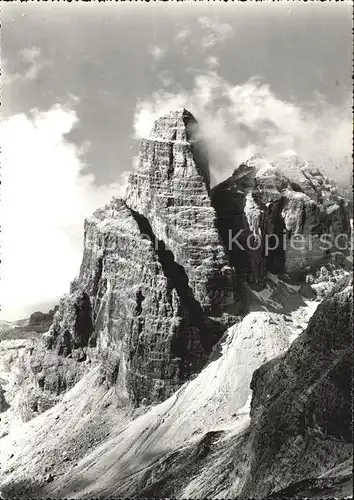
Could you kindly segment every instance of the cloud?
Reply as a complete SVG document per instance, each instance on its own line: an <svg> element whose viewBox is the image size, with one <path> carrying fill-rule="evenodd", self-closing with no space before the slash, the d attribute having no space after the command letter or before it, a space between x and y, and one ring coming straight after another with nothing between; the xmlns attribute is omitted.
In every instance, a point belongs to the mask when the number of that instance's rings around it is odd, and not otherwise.
<svg viewBox="0 0 354 500"><path fill-rule="evenodd" d="M41 56L41 51L39 47L30 47L32 48L27 48L23 49L20 53L23 59L29 63L35 63Z"/></svg>
<svg viewBox="0 0 354 500"><path fill-rule="evenodd" d="M20 74L16 73L12 73L9 68L9 61L3 57L1 61L1 66L2 66L1 70L2 84L4 86L13 84L16 80L20 79Z"/></svg>
<svg viewBox="0 0 354 500"><path fill-rule="evenodd" d="M208 66L212 69L218 66L219 64L219 58L215 56L208 56L205 61Z"/></svg>
<svg viewBox="0 0 354 500"><path fill-rule="evenodd" d="M96 208L107 203L112 196L122 194L125 177L121 177L121 184L96 187L94 176L86 174L82 148L68 141L67 135L78 123L78 117L73 109L56 105L46 111L32 110L30 116L23 114L14 115L2 122L2 242L1 251L2 259L0 288L1 292L2 317L10 320L28 316L39 304L54 303L62 294L68 291L69 283L78 273L81 256L84 217L91 215Z"/></svg>
<svg viewBox="0 0 354 500"><path fill-rule="evenodd" d="M3 84L13 84L18 81L32 81L36 80L43 68L52 65L51 61L45 60L42 55L41 50L37 47L33 47L29 48L26 48L20 51L18 61L23 69L20 71L11 72L9 68L9 62L5 59L2 60L3 74Z"/></svg>
<svg viewBox="0 0 354 500"><path fill-rule="evenodd" d="M210 50L230 39L232 35L233 31L232 27L226 23L219 22L208 17L203 16L203 17L198 18L197 23L193 31L188 27L185 27L179 30L175 37L179 52L188 57L189 51L195 51L200 54L210 53ZM211 56L206 59L206 63L210 66L216 66L218 63L218 58ZM197 36L197 43L193 42Z"/></svg>
<svg viewBox="0 0 354 500"><path fill-rule="evenodd" d="M201 39L201 46L205 49L209 49L220 43L222 43L230 37L232 33L232 27L228 24L214 21L207 17L202 17L198 19L198 21L202 32Z"/></svg>
<svg viewBox="0 0 354 500"><path fill-rule="evenodd" d="M167 50L164 48L157 45L155 45L148 48L148 53L151 55L155 62L157 62L161 60L164 56L165 55Z"/></svg>
<svg viewBox="0 0 354 500"><path fill-rule="evenodd" d="M45 61L42 56L39 47L33 47L31 48L22 50L21 55L24 62L28 64L28 69L22 77L26 80L35 80L38 76L42 69L50 64L49 61Z"/></svg>
<svg viewBox="0 0 354 500"><path fill-rule="evenodd" d="M187 38L191 35L191 30L188 28L182 28L177 34L175 38L177 42L178 41L184 40Z"/></svg>
<svg viewBox="0 0 354 500"><path fill-rule="evenodd" d="M147 136L156 117L176 107L184 106L192 112L200 122L202 133L209 145L212 176L216 182L225 178L235 166L257 152L270 159L282 151L291 149L297 151L300 157L313 161L338 181L350 177L348 159L351 153L352 123L351 125L350 99L337 106L328 104L319 95L311 105L301 105L280 99L268 85L259 79L253 78L241 85L233 85L213 71L195 76L193 90L174 93L166 90L152 94L151 98L138 102L134 122L136 138Z"/></svg>
<svg viewBox="0 0 354 500"><path fill-rule="evenodd" d="M170 87L176 84L173 77L170 71L166 70L163 70L158 73L157 77L162 86L166 87Z"/></svg>

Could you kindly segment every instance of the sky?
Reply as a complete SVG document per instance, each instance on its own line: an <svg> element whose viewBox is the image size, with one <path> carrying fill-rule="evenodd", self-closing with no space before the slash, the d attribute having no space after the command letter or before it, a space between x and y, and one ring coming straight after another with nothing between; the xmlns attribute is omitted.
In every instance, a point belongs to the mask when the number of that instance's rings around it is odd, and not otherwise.
<svg viewBox="0 0 354 500"><path fill-rule="evenodd" d="M46 310L68 291L70 281L78 274L82 252L84 218L115 196L123 194L129 171L134 168L141 138L147 136L156 117L176 107L184 106L196 116L209 148L211 175L214 184L226 178L240 162L257 152L269 159L286 150L294 150L304 159L312 161L345 188L350 183L352 123L351 108L352 22L351 2L316 2L157 3L11 2L2 4L1 85L2 203L2 229L0 298L2 319L13 320L26 317L35 310Z"/></svg>

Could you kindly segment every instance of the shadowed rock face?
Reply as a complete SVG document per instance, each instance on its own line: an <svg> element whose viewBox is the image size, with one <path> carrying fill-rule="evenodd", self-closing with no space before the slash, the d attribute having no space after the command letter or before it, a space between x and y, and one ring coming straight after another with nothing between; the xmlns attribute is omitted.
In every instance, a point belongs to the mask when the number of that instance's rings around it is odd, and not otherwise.
<svg viewBox="0 0 354 500"><path fill-rule="evenodd" d="M51 349L56 348L57 354L67 356L71 354L73 350L95 345L95 338L93 335L92 308L90 299L87 293L80 290L72 290L72 293L61 300L60 306L53 319L53 323L50 328L49 334L44 337L47 348Z"/></svg>
<svg viewBox="0 0 354 500"><path fill-rule="evenodd" d="M324 251L321 247L319 239L322 234L340 235L350 233L349 215L350 209L348 203L340 196L333 183L315 168L306 162L301 162L295 154L289 157L280 157L271 164L257 155L235 169L232 176L212 189L212 201L218 216L217 223L224 245L228 248L230 261L236 269L236 274L249 282L257 290L263 289L266 272L270 271L277 274L296 271L312 264L324 256ZM305 248L293 243L300 234L306 240ZM236 239L245 250L241 249L231 238L241 231L240 236ZM348 243L348 239L345 235L340 245ZM280 240L276 249L272 250L276 243L276 237ZM268 253L264 243L268 238Z"/></svg>
<svg viewBox="0 0 354 500"><path fill-rule="evenodd" d="M35 312L31 314L28 324L28 328L33 330L39 333L42 333L48 330L52 323L54 315L58 308L56 305L55 308L47 313L39 312Z"/></svg>
<svg viewBox="0 0 354 500"><path fill-rule="evenodd" d="M175 262L172 252L166 250L162 242L158 242L155 250L153 234L149 222L127 206L123 200L117 198L104 208L95 212L94 216L85 222L85 249L79 278L72 286L71 294L63 299L51 331L52 348L57 348L60 354L65 354L65 338L69 339L72 348L76 348L77 338L82 343L96 342L102 361L103 372L108 383L117 387L119 397L137 404L164 399L174 391L193 373L200 370L206 360L206 351L208 342L203 313L190 288L184 269ZM89 335L91 324L93 329Z"/></svg>
<svg viewBox="0 0 354 500"><path fill-rule="evenodd" d="M284 202L280 193L288 183L270 164L257 155L235 169L232 176L212 189L211 197L218 216L218 227L225 246L228 250L230 260L236 271L237 276L246 281L258 291L264 287L267 270L281 274L285 269L285 255L282 236L285 225L281 212ZM279 237L280 245L266 256L265 241L266 235L275 234ZM274 238L269 238L269 247L275 247Z"/></svg>
<svg viewBox="0 0 354 500"><path fill-rule="evenodd" d="M5 398L4 394L4 390L3 389L1 385L0 388L0 414L8 409L8 405Z"/></svg>
<svg viewBox="0 0 354 500"><path fill-rule="evenodd" d="M263 365L254 373L251 385L253 396L251 407L251 434L252 458L250 474L241 495L263 498L273 490L279 490L306 478L314 478L352 456L352 411L351 391L352 369L352 332L353 298L352 277L348 276L339 282L313 315L305 332L296 340L284 355Z"/></svg>
<svg viewBox="0 0 354 500"><path fill-rule="evenodd" d="M115 386L119 397L134 404L147 403L163 400L175 391L193 374L199 372L207 360L208 354L225 329L224 323L228 313L235 314L236 297L233 271L229 264L216 227L216 215L209 196L209 177L208 162L204 147L198 138L197 123L191 114L182 109L156 120L150 138L142 141L138 170L130 176L126 199L115 199L105 207L96 211L85 223L84 253L79 277L72 283L70 293L62 299L46 342L49 349L55 349L59 355L68 356L77 349L96 345L100 354L103 374L108 383Z"/></svg>
<svg viewBox="0 0 354 500"><path fill-rule="evenodd" d="M258 290L263 289L266 272L266 262L264 256L264 236L266 232L267 214L267 207L260 197L253 194L256 181L254 168L246 163L241 165L236 169L231 177L214 188L211 195L213 204L218 216L217 222L219 231L225 247L228 251L230 261L236 271L237 277L248 282ZM249 244L254 250L249 252L242 249L247 249ZM257 250L257 238L261 238L261 243Z"/></svg>

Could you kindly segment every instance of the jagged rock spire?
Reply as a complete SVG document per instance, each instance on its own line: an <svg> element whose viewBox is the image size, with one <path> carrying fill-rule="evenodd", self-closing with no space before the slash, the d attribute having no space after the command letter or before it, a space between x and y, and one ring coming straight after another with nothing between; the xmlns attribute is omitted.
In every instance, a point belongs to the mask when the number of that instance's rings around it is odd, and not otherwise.
<svg viewBox="0 0 354 500"><path fill-rule="evenodd" d="M162 141L189 142L196 140L198 132L198 122L190 112L184 108L178 108L157 119L154 124L149 139Z"/></svg>
<svg viewBox="0 0 354 500"><path fill-rule="evenodd" d="M143 139L141 146L137 171L130 175L126 197L127 205L150 221L155 235L166 244L167 248L173 253L177 263L184 267L189 278L190 287L204 311L220 311L226 304L231 305L234 301L231 276L222 275L216 287L215 275L220 274L228 263L216 226L216 214L211 202L209 194L210 187L208 160L206 151L198 136L198 124L192 114L184 108L170 112L156 120L149 139ZM223 306L220 299L222 295Z"/></svg>

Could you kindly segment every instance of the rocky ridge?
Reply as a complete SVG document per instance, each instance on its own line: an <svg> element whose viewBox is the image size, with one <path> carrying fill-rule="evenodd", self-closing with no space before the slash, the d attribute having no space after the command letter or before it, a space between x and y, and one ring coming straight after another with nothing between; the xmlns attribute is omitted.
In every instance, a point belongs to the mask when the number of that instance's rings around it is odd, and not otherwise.
<svg viewBox="0 0 354 500"><path fill-rule="evenodd" d="M24 359L30 360L29 353L33 352L36 347L40 343L43 332L47 331L52 323L56 308L47 313L37 312L33 313L29 318L12 322L1 321L0 327L0 436L6 435L9 431L10 423L16 413L21 416L20 420L25 421L38 414L35 410L36 405L35 402L38 398L42 401L47 398L42 396L42 391L39 391L33 401L31 394L33 391L33 382L29 383L28 392L24 387L27 383L23 384L23 371L21 365ZM14 397L19 404L14 412L11 410L14 403ZM39 408L42 412L48 406L39 404ZM12 387L18 383L22 385L21 390L18 386ZM17 379L17 373L22 373L22 375ZM54 398L50 397L51 405Z"/></svg>
<svg viewBox="0 0 354 500"><path fill-rule="evenodd" d="M32 313L29 318L11 322L12 321L0 321L0 341L5 341L28 338L37 338L41 334L48 331L53 322L54 315L58 308L57 306L46 313L39 311Z"/></svg>

